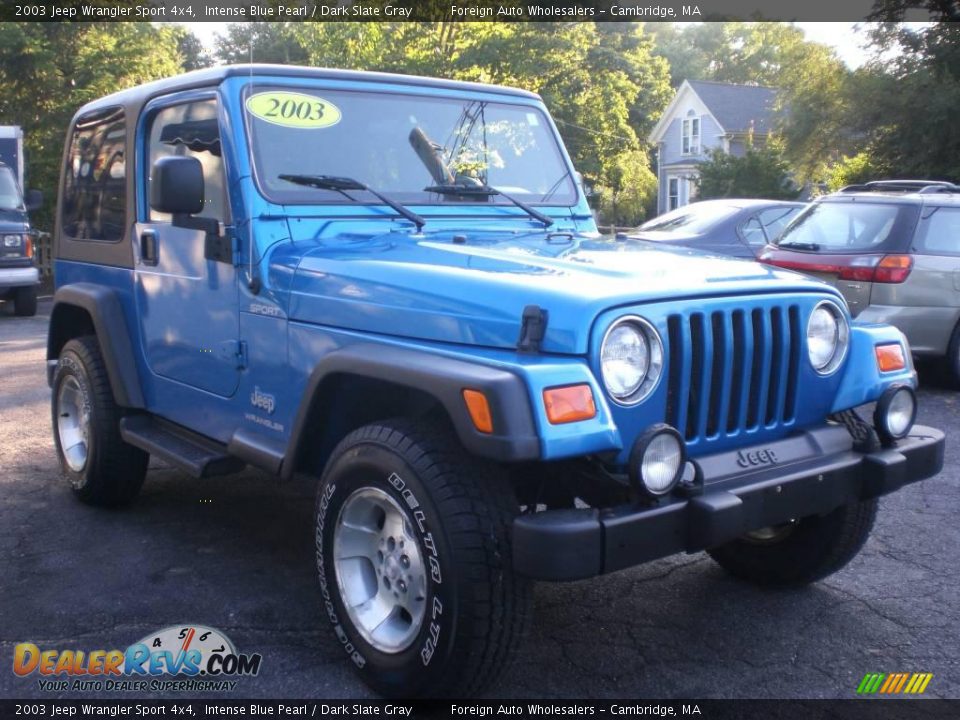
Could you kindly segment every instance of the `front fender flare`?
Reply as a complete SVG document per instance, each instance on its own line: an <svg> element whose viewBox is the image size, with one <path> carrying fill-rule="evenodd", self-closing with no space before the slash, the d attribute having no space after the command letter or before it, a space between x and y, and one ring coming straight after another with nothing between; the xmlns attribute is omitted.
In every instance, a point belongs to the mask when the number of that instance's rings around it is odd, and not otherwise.
<svg viewBox="0 0 960 720"><path fill-rule="evenodd" d="M347 375L371 378L422 391L435 398L445 409L462 444L470 453L500 461L518 461L539 459L541 453L540 442L524 382L521 377L505 370L418 350L402 348L388 348L368 343L361 343L336 350L323 357L311 373L294 421L281 472L281 477L288 478L294 473L296 459L306 441L306 426L323 382L337 375ZM462 391L468 388L482 391L488 399L493 420L494 433L480 433L473 425L462 396Z"/></svg>

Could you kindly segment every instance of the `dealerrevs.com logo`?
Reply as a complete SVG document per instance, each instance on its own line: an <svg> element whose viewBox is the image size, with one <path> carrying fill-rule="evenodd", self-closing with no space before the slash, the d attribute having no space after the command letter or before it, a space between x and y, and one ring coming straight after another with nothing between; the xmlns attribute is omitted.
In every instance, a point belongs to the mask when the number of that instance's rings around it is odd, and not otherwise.
<svg viewBox="0 0 960 720"><path fill-rule="evenodd" d="M101 692L158 691L164 692L233 691L240 677L255 676L259 673L262 655L238 653L231 640L216 629L199 625L181 625L168 627L150 634L123 650L41 649L37 644L26 642L17 644L14 649L13 672L23 678L36 678L41 691L97 691Z"/></svg>

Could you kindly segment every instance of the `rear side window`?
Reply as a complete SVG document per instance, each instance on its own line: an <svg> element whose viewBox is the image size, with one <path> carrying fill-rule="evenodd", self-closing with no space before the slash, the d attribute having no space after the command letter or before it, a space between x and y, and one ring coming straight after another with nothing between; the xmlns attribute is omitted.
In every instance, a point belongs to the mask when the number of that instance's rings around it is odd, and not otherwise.
<svg viewBox="0 0 960 720"><path fill-rule="evenodd" d="M80 240L116 242L123 238L126 221L126 126L123 110L116 108L81 117L74 128L64 174L62 210L62 228L65 235Z"/></svg>
<svg viewBox="0 0 960 720"><path fill-rule="evenodd" d="M916 250L924 254L937 255L960 255L960 208L938 207L929 216L922 220L918 228L915 246Z"/></svg>
<svg viewBox="0 0 960 720"><path fill-rule="evenodd" d="M773 241L780 234L790 221L801 211L801 207L776 207L761 211L758 216L766 234L768 240Z"/></svg>

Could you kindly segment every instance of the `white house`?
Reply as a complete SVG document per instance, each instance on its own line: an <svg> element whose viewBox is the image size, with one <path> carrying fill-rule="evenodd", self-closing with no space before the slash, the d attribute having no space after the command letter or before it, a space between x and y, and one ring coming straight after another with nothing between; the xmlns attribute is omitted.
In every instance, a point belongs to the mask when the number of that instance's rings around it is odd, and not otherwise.
<svg viewBox="0 0 960 720"><path fill-rule="evenodd" d="M704 81L685 80L647 139L657 147L658 215L696 200L696 181L699 176L698 165L707 159L706 151L714 147L739 157L745 153L749 136L753 134L754 142L760 142L768 135L776 119L775 104L777 90L773 88Z"/></svg>

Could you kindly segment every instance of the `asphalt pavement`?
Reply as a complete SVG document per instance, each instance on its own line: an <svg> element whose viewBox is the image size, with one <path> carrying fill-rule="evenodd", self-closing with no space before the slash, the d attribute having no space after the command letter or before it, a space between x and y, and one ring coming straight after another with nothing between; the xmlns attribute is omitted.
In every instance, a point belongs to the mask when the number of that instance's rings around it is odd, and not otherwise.
<svg viewBox="0 0 960 720"><path fill-rule="evenodd" d="M79 697L72 693L40 691L36 677L18 678L10 669L15 644L29 641L45 649L120 649L163 627L197 622L224 631L240 651L264 656L258 677L244 679L239 697L367 698L372 696L353 674L322 613L313 564L310 489L300 484L283 485L256 470L200 482L154 462L139 500L120 512L95 509L77 503L58 471L50 429L49 396L44 370L48 300L35 318L16 318L7 306L0 313L0 698ZM919 422L947 430L947 466L941 475L884 498L873 536L861 554L842 571L808 589L764 592L730 578L704 554L674 557L591 581L536 587L533 628L513 668L490 694L494 697L583 698L851 698L865 672L933 672L926 696L960 698L960 521L960 442L960 394L930 368L922 368ZM137 692L110 697L145 697Z"/></svg>

